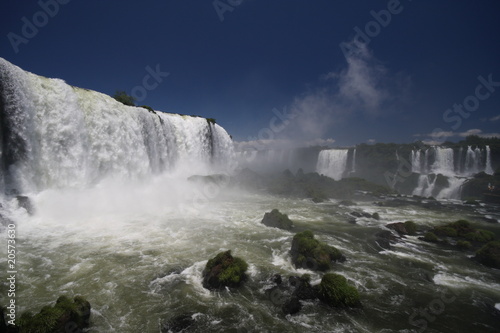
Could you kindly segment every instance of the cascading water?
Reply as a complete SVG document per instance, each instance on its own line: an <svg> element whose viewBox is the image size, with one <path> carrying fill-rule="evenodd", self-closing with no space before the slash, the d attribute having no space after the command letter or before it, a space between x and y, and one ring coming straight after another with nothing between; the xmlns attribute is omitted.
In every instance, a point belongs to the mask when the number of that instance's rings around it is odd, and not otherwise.
<svg viewBox="0 0 500 333"><path fill-rule="evenodd" d="M485 173L490 174L488 175L493 175L494 173L494 171L492 167L491 160L491 153L490 148L487 144L486 149L486 162Z"/></svg>
<svg viewBox="0 0 500 333"><path fill-rule="evenodd" d="M346 170L347 165L348 151L347 149L331 149L329 150L323 150L319 153L316 171L320 174L327 176L336 180L340 180L343 176Z"/></svg>
<svg viewBox="0 0 500 333"><path fill-rule="evenodd" d="M0 174L3 187L9 193L34 193L51 188L85 187L107 178L127 180L139 179L168 172L180 172L189 169L189 173L208 173L226 165L233 155L232 142L225 130L218 125L210 123L204 118L162 113L153 113L141 108L126 106L103 94L70 86L61 80L44 78L24 71L0 58L1 129L2 133Z"/></svg>

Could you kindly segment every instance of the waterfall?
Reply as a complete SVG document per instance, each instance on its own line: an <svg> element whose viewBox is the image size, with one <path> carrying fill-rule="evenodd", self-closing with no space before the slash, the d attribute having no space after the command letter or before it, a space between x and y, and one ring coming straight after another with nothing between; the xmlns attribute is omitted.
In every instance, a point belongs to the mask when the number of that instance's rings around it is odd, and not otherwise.
<svg viewBox="0 0 500 333"><path fill-rule="evenodd" d="M42 77L25 71L0 58L0 128L1 132L0 159L2 163L0 167L1 185L5 192L18 193L37 192L50 188L83 187L96 183L105 178L128 180L139 179L153 175L176 172L206 173L224 167L233 157L232 141L226 131L217 124L212 124L203 118L149 111L143 108L126 106L101 93L70 86L61 80Z"/></svg>
<svg viewBox="0 0 500 333"><path fill-rule="evenodd" d="M486 160L485 173L490 174L488 175L493 175L494 173L491 163L491 153L490 148L487 144L486 149Z"/></svg>
<svg viewBox="0 0 500 333"><path fill-rule="evenodd" d="M344 174L347 165L348 149L332 149L330 150L322 150L319 155L317 164L316 171L320 174L327 176L336 180L340 180Z"/></svg>
<svg viewBox="0 0 500 333"><path fill-rule="evenodd" d="M432 173L438 174L442 174L447 176L451 176L455 174L454 167L454 156L452 148L447 148L435 147L435 160L431 168Z"/></svg>
<svg viewBox="0 0 500 333"><path fill-rule="evenodd" d="M356 171L356 149L353 150L352 164L351 173L355 173Z"/></svg>
<svg viewBox="0 0 500 333"><path fill-rule="evenodd" d="M421 158L422 154L421 150L412 150L411 155L411 162L412 172L418 173L422 173L422 167Z"/></svg>

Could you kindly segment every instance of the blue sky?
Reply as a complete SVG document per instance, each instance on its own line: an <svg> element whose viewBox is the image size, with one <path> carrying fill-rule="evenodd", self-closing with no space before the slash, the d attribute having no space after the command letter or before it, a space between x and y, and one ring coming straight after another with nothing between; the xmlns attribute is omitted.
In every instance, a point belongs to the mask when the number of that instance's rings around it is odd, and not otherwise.
<svg viewBox="0 0 500 333"><path fill-rule="evenodd" d="M55 0L25 1L5 0L0 3L0 56L28 71L45 76L63 78L67 83L112 95L117 90L123 90L145 99L138 102L159 110L214 118L238 141L264 143L317 143L343 146L366 142L458 141L468 134L500 136L500 0L429 1L419 0L384 1L362 0L186 0L140 1Z"/></svg>

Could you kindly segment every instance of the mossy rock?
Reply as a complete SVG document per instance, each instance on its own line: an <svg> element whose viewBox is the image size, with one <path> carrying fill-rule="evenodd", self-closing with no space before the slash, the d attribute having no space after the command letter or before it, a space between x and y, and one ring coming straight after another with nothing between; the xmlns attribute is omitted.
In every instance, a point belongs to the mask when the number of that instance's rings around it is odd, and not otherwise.
<svg viewBox="0 0 500 333"><path fill-rule="evenodd" d="M333 307L356 307L361 305L359 291L353 286L349 285L345 277L341 275L332 273L329 273L324 275L318 287L318 296L320 300Z"/></svg>
<svg viewBox="0 0 500 333"><path fill-rule="evenodd" d="M426 232L423 238L424 241L429 242L435 243L439 241L438 237L432 232Z"/></svg>
<svg viewBox="0 0 500 333"><path fill-rule="evenodd" d="M434 234L443 237L456 237L459 235L458 234L457 230L452 227L448 226L438 226L433 229Z"/></svg>
<svg viewBox="0 0 500 333"><path fill-rule="evenodd" d="M53 307L49 306L43 307L39 313L35 315L29 312L24 313L19 317L18 325L20 332L27 333L60 333L67 332L69 328L73 331L78 329L81 330L88 327L90 318L91 308L90 303L84 298L80 296L76 296L73 300L65 296L60 296Z"/></svg>
<svg viewBox="0 0 500 333"><path fill-rule="evenodd" d="M478 250L475 255L474 259L483 264L487 266L495 268L500 269L500 241L491 241Z"/></svg>
<svg viewBox="0 0 500 333"><path fill-rule="evenodd" d="M345 261L345 258L339 250L334 247L321 242L314 238L314 234L310 231L307 230L296 234L293 238L291 250L292 261L297 268L304 268L319 271L327 271L333 267L332 263L338 261Z"/></svg>
<svg viewBox="0 0 500 333"><path fill-rule="evenodd" d="M271 212L265 213L265 214L261 222L263 224L269 227L273 227L286 230L289 230L293 228L293 222L289 219L287 215L282 213L277 209L273 209Z"/></svg>
<svg viewBox="0 0 500 333"><path fill-rule="evenodd" d="M466 234L463 237L470 241L484 243L495 240L495 235L493 232L485 230L480 229Z"/></svg>
<svg viewBox="0 0 500 333"><path fill-rule="evenodd" d="M409 235L415 235L417 231L417 225L412 221L405 221L404 224L405 228Z"/></svg>
<svg viewBox="0 0 500 333"><path fill-rule="evenodd" d="M218 255L208 261L202 275L203 275L203 286L208 289L221 289L225 287L239 287L247 278L246 273L248 266L246 262L242 259L237 257L233 257L230 250L218 254Z"/></svg>
<svg viewBox="0 0 500 333"><path fill-rule="evenodd" d="M468 250L472 248L472 244L468 241L463 240L459 240L456 245L458 249L463 250Z"/></svg>

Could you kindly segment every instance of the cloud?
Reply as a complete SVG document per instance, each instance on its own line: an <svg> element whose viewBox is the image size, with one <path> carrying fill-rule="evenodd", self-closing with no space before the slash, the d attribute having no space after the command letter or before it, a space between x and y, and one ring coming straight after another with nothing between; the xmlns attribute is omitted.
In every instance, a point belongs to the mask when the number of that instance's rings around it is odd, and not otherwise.
<svg viewBox="0 0 500 333"><path fill-rule="evenodd" d="M438 145L444 142L441 140L435 140L438 139L445 139L453 137L460 137L464 138L471 135L476 135L480 137L486 138L495 137L500 137L500 133L485 133L480 129L469 129L469 130L462 132L442 131L425 134L415 134L414 137L428 137L432 139L428 140L423 140L424 143L430 145Z"/></svg>
<svg viewBox="0 0 500 333"><path fill-rule="evenodd" d="M500 115L498 115L489 119L490 122L494 122L500 120Z"/></svg>
<svg viewBox="0 0 500 333"><path fill-rule="evenodd" d="M354 115L377 117L390 113L392 104L399 103L406 94L410 79L399 74L392 75L387 68L379 62L365 44L353 41L349 44L352 51L345 56L346 66L339 71L329 72L321 76L319 86L295 98L290 106L289 110L296 117L282 134L284 137L295 138L301 138L305 141L313 140L314 138L327 136L334 125L347 120Z"/></svg>

